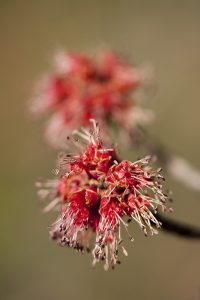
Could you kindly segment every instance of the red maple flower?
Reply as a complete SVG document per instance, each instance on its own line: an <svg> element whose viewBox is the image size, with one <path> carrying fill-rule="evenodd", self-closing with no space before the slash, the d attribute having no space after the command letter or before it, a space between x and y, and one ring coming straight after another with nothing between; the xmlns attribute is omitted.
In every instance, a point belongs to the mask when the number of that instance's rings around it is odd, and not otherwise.
<svg viewBox="0 0 200 300"><path fill-rule="evenodd" d="M49 112L51 117L47 124L45 133L48 142L55 147L62 148L65 143L66 137L75 129L88 125L90 119L93 118L101 122L102 128L108 137L110 130L110 120L120 130L126 131L132 129L139 124L149 121L152 117L152 113L139 107L133 97L133 93L140 88L144 86L145 80L144 71L137 67L130 64L121 56L115 53L107 51L102 53L95 59L86 55L74 53L61 53L56 56L56 69L55 73L50 75L41 83L31 107L31 111L36 117L44 113Z"/></svg>
<svg viewBox="0 0 200 300"><path fill-rule="evenodd" d="M52 202L47 206L52 208L55 203L60 210L60 214L57 220L52 226L50 232L51 237L57 241L60 245L72 247L79 251L83 252L92 248L93 260L93 265L102 260L105 262L104 267L107 270L110 265L113 269L117 263L120 263L118 259L118 248L121 247L124 254L128 255L123 245L121 234L121 225L123 225L129 236L132 242L133 238L128 231L128 225L131 220L137 222L145 234L156 234L161 224L156 218L156 213L159 208L166 209L166 204L168 197L163 192L163 188L161 183L163 179L159 169L154 171L150 165L150 157L146 157L133 163L126 160L120 161L118 158L114 149L110 149L105 147L100 139L98 125L93 120L94 128L93 132L85 130L79 133L87 143L80 154L73 154L63 155L59 164L60 176L55 181L51 181L42 184L42 193L45 197L49 196ZM93 247L93 238L95 238L95 242Z"/></svg>

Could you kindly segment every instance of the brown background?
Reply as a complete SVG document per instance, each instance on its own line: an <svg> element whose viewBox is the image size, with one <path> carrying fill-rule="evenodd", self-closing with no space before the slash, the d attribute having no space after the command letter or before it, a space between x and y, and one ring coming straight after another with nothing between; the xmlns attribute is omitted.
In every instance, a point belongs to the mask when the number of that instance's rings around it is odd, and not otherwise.
<svg viewBox="0 0 200 300"><path fill-rule="evenodd" d="M0 182L1 186L0 233L0 298L4 300L29 300L36 299L47 300L62 299L83 300L152 299L156 300L191 299L200 299L200 242L193 242L173 237L162 233L157 237L147 239L133 226L131 231L135 232L135 244L128 243L129 258L123 258L123 264L114 271L104 272L102 266L98 266L95 271L90 268L91 257L79 255L68 249L58 247L48 239L48 226L56 216L42 216L36 197L34 183L38 176L50 177L56 154L43 143L40 124L29 121L26 111L26 103L32 93L33 83L50 67L49 63L54 50L62 46L71 50L92 51L105 46L128 53L137 63L151 62L155 68L157 83L157 95L147 104L157 112L157 119L150 129L153 135L164 143L173 151L191 161L191 163L200 168L199 154L200 146L199 136L200 114L200 1L118 1L90 0L78 1L65 0L23 1L0 1L0 84L1 162ZM200 225L200 195L191 191L169 179L168 184L174 191L175 209L174 218Z"/></svg>

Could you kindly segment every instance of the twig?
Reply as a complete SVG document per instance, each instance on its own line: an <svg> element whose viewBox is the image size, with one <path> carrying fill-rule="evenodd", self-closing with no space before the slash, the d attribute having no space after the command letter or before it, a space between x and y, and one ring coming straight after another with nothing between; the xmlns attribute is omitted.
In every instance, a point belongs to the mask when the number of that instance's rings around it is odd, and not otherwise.
<svg viewBox="0 0 200 300"><path fill-rule="evenodd" d="M162 228L163 230L176 235L180 236L184 238L195 239L200 239L200 228L195 227L190 225L172 220L163 216L164 215L158 214L156 217L158 218L156 219L162 223Z"/></svg>

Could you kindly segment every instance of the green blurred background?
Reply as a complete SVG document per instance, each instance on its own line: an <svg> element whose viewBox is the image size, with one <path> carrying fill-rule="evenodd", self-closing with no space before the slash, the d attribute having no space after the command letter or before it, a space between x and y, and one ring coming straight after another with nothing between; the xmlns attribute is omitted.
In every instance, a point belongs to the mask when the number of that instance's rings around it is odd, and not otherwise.
<svg viewBox="0 0 200 300"><path fill-rule="evenodd" d="M32 95L33 85L40 75L50 68L51 56L57 48L64 47L70 50L92 51L106 46L129 54L137 63L150 62L155 67L157 95L147 104L157 112L156 122L150 128L151 133L175 153L181 155L200 169L199 153L200 147L199 135L200 89L200 1L165 1L91 0L77 1L73 0L15 1L0 0L0 34L1 38L0 51L0 77L1 167L0 179L1 189L0 232L0 300L30 300L34 299L51 300L57 299L82 300L152 299L156 300L191 299L200 299L200 243L174 237L164 233L152 238L145 238L136 228L134 245L127 242L129 257L123 257L123 264L114 271L104 272L102 266L97 266L96 271L90 268L91 259L90 255L80 255L69 249L57 247L48 237L48 225L55 219L54 215L42 215L37 199L34 183L38 176L50 177L56 154L45 145L42 139L41 124L32 123L27 116L27 101ZM187 221L200 226L200 196L169 179L168 184L174 192L175 208L174 218Z"/></svg>

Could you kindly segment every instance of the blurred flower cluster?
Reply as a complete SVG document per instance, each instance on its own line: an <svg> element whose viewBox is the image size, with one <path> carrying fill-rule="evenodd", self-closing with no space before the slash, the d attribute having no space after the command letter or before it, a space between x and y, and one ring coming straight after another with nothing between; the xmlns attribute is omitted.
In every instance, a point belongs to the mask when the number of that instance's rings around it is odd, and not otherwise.
<svg viewBox="0 0 200 300"><path fill-rule="evenodd" d="M66 137L75 129L88 125L91 118L95 119L101 123L101 129L104 133L105 138L111 137L112 126L120 132L121 136L128 137L128 132L133 130L139 124L147 123L152 120L153 115L151 111L141 108L138 104L135 98L135 92L147 84L148 72L143 68L137 67L128 63L123 56L110 51L105 51L100 53L94 58L83 54L59 52L55 57L55 65L54 72L46 76L40 83L36 89L35 95L31 102L31 112L34 117L38 117L48 112L50 116L45 129L45 136L48 143L55 148L65 148L66 142Z"/></svg>

